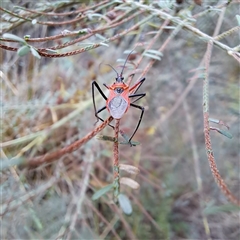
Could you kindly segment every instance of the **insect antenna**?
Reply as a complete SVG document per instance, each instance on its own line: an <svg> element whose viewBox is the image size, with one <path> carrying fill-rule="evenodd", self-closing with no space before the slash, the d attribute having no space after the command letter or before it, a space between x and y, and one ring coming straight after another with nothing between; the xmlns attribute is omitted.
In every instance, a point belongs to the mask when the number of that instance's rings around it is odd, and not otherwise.
<svg viewBox="0 0 240 240"><path fill-rule="evenodd" d="M117 79L119 77L119 73L113 68L115 67L113 67L109 64L104 64L106 65L110 67L110 68L116 72L117 76Z"/></svg>
<svg viewBox="0 0 240 240"><path fill-rule="evenodd" d="M122 77L124 69L126 65L128 59L131 54L133 53L134 49L128 54L128 55L124 63L122 70L120 74L120 77Z"/></svg>

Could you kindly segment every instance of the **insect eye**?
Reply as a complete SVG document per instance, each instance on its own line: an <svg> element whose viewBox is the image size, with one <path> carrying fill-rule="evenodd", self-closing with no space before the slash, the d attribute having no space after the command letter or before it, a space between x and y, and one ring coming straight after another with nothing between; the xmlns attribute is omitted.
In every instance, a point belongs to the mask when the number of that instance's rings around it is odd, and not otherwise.
<svg viewBox="0 0 240 240"><path fill-rule="evenodd" d="M120 94L121 93L124 91L123 88L116 88L115 91L116 92Z"/></svg>

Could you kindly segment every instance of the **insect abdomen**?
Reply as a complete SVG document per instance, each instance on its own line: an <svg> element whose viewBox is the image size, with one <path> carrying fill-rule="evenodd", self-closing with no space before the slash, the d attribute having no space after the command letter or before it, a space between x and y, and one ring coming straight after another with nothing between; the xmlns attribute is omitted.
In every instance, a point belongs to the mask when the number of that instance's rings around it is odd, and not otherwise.
<svg viewBox="0 0 240 240"><path fill-rule="evenodd" d="M111 115L114 119L120 119L126 111L128 107L128 103L124 98L120 96L117 96L115 97L109 102L108 109Z"/></svg>

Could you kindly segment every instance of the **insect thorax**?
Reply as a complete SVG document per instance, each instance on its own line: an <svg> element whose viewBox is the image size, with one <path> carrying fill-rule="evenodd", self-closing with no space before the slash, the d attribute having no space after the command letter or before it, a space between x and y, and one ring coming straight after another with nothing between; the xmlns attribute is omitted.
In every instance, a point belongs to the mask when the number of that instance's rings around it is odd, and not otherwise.
<svg viewBox="0 0 240 240"><path fill-rule="evenodd" d="M128 107L128 103L123 97L119 95L119 96L114 97L109 103L109 104L108 108L112 117L116 119L120 119L126 111Z"/></svg>

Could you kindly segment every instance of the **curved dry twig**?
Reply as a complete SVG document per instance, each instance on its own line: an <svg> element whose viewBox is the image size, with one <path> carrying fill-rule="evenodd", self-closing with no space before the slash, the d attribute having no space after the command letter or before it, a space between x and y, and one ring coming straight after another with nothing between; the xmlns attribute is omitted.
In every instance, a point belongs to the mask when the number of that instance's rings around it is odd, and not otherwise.
<svg viewBox="0 0 240 240"><path fill-rule="evenodd" d="M233 203L239 206L240 206L240 200L237 199L231 192L228 188L225 182L222 178L218 170L215 160L213 150L211 144L210 132L209 119L209 68L212 50L213 44L210 40L205 57L205 68L206 66L205 77L203 83L203 105L204 125L204 131L205 141L206 151L209 163L210 168L215 181L225 196Z"/></svg>
<svg viewBox="0 0 240 240"><path fill-rule="evenodd" d="M38 166L44 163L48 163L52 162L63 155L67 153L70 153L76 150L81 146L87 142L91 139L108 125L113 119L111 116L106 120L103 123L97 127L91 132L81 139L62 149L51 153L48 153L44 155L29 159L25 163L27 166L34 167Z"/></svg>

